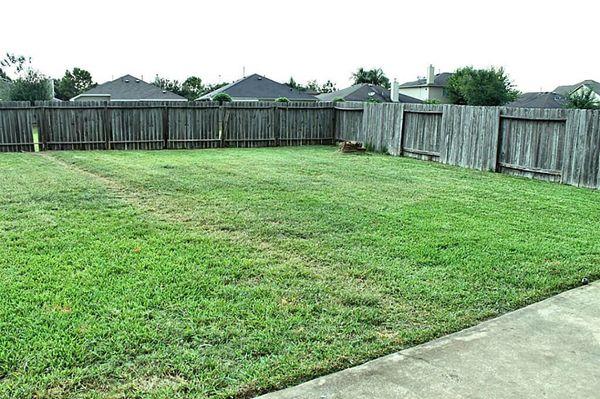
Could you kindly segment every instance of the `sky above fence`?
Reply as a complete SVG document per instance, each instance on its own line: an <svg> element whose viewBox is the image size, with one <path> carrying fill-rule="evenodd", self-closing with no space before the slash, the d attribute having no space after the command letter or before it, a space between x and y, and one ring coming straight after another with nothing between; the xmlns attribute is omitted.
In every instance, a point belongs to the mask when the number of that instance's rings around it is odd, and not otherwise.
<svg viewBox="0 0 600 399"><path fill-rule="evenodd" d="M249 1L194 2L190 1L121 1L85 2L65 0L41 1L21 1L3 4L0 28L0 52L8 51L32 56L34 65L50 76L60 76L68 68L78 66L89 70L97 81L103 82L128 73L151 81L156 74L181 80L190 75L197 75L207 82L236 80L244 74L259 73L284 82L291 76L301 83L314 78L320 81L333 80L341 88L349 85L351 73L359 67L382 67L388 76L403 82L425 75L427 66L433 63L440 71L451 71L462 65L487 66L504 66L521 91L553 90L557 85L570 84L586 79L599 79L600 59L590 48L597 36L597 27L586 21L586 15L598 15L600 5L588 1L508 0L501 2L471 1L357 1L353 0Z"/></svg>

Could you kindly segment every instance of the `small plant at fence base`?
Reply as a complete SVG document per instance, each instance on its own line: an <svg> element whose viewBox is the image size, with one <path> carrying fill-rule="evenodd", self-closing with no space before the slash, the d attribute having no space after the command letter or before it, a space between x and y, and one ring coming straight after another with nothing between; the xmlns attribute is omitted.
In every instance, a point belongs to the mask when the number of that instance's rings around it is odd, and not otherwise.
<svg viewBox="0 0 600 399"><path fill-rule="evenodd" d="M221 104L225 102L232 102L232 97L226 93L218 93L211 98L212 100Z"/></svg>
<svg viewBox="0 0 600 399"><path fill-rule="evenodd" d="M288 103L291 101L288 98L284 97L280 97L276 99L275 98L275 102L284 103Z"/></svg>

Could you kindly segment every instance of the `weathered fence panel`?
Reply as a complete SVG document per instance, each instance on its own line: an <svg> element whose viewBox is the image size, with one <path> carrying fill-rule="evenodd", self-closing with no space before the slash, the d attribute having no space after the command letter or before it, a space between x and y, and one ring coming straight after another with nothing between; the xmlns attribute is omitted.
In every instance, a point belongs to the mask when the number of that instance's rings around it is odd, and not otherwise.
<svg viewBox="0 0 600 399"><path fill-rule="evenodd" d="M402 138L402 130L403 104L384 104L366 103L364 106L363 119L362 123L363 127L359 136L361 141L370 149L390 153L394 155L400 155L400 150Z"/></svg>
<svg viewBox="0 0 600 399"><path fill-rule="evenodd" d="M364 103L360 102L340 102L335 104L334 103L335 115L335 130L334 135L337 140L357 141L360 137L363 124Z"/></svg>
<svg viewBox="0 0 600 399"><path fill-rule="evenodd" d="M514 175L530 177L552 181L561 181L563 162L563 157L566 138L566 110L503 108L500 117L499 155L498 160L499 171Z"/></svg>
<svg viewBox="0 0 600 399"><path fill-rule="evenodd" d="M110 112L112 136L110 142L111 149L128 150L148 150L166 148L166 141L165 134L167 134L165 126L166 120L164 113L165 107L158 104L135 104L124 102L110 104Z"/></svg>
<svg viewBox="0 0 600 399"><path fill-rule="evenodd" d="M440 148L440 161L447 164L483 170L495 170L497 162L497 150L500 112L498 107L443 106L442 137Z"/></svg>
<svg viewBox="0 0 600 399"><path fill-rule="evenodd" d="M210 103L191 103L187 104L179 104L175 106L167 108L168 116L168 148L175 149L208 148L212 148L219 147L221 141L219 135L219 121L220 113L218 104Z"/></svg>
<svg viewBox="0 0 600 399"><path fill-rule="evenodd" d="M274 107L272 102L235 102L225 104L223 108L224 113L222 138L225 146L232 147L254 147L271 146L276 144L277 139L275 131L275 124Z"/></svg>
<svg viewBox="0 0 600 399"><path fill-rule="evenodd" d="M283 103L279 104L275 103L274 113L275 117L274 126L274 131L278 145L331 144L334 139L334 124L335 112L329 103Z"/></svg>
<svg viewBox="0 0 600 399"><path fill-rule="evenodd" d="M566 125L567 137L565 141L563 165L562 168L562 182L566 184L592 188L600 188L600 111L578 110L570 110Z"/></svg>
<svg viewBox="0 0 600 399"><path fill-rule="evenodd" d="M365 104L361 126L357 127L354 135L343 135L341 116L337 112L336 133L338 139L354 139L364 142L366 146L377 151L385 151L393 155L402 155L480 170L491 170L521 176L587 187L600 188L600 111L548 109L525 109L502 107L477 107L448 105L398 104Z"/></svg>
<svg viewBox="0 0 600 399"><path fill-rule="evenodd" d="M0 102L0 152L11 152L34 151L34 143L33 128L36 121L35 116L35 110L31 108L29 102Z"/></svg>
<svg viewBox="0 0 600 399"><path fill-rule="evenodd" d="M106 135L107 125L106 106L101 103L93 102L74 105L70 102L35 102L38 109L38 123L44 150L87 150L108 149L108 143Z"/></svg>
<svg viewBox="0 0 600 399"><path fill-rule="evenodd" d="M443 107L439 105L426 105L404 104L401 151L403 155L410 157L427 160L439 161L440 155Z"/></svg>

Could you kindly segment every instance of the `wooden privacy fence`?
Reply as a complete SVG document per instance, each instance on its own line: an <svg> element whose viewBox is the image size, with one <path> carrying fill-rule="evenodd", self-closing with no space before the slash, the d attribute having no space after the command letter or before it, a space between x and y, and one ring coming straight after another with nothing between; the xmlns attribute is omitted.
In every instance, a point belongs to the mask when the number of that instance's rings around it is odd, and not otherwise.
<svg viewBox="0 0 600 399"><path fill-rule="evenodd" d="M500 107L480 107L449 105L345 103L336 107L336 138L361 141L369 148L394 155L412 157L481 170L487 170L593 188L600 188L600 111L552 109L531 109Z"/></svg>
<svg viewBox="0 0 600 399"><path fill-rule="evenodd" d="M330 103L313 103L235 102L221 105L209 102L144 102L76 103L38 102L34 106L24 103L0 102L0 151L66 150L242 147L317 144L331 144L335 139L363 141L370 149L400 156L406 156L481 170L487 170L600 189L600 111L412 104ZM34 145L33 126L38 130L39 146Z"/></svg>
<svg viewBox="0 0 600 399"><path fill-rule="evenodd" d="M37 102L33 107L26 103L0 103L0 151L34 151L32 130L37 128L41 150L153 149L174 148L247 147L284 145L331 144L334 139L334 111L330 103L313 103L239 102L220 104L209 102L76 102Z"/></svg>

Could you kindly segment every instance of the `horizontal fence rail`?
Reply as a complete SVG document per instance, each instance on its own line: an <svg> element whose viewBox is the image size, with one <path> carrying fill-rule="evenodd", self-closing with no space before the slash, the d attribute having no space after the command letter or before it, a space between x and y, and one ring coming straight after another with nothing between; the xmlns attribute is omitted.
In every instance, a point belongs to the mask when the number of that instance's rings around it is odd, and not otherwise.
<svg viewBox="0 0 600 399"><path fill-rule="evenodd" d="M25 102L0 102L0 152L13 152L45 150L172 149L327 144L342 140L361 141L370 150L427 160L474 169L492 171L585 187L600 188L600 111L417 104L341 102L336 103L322 102L236 102L220 104L211 102L174 103L170 102L36 102L33 106Z"/></svg>

